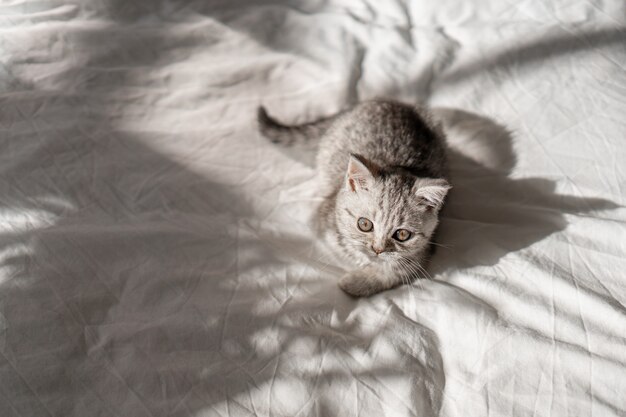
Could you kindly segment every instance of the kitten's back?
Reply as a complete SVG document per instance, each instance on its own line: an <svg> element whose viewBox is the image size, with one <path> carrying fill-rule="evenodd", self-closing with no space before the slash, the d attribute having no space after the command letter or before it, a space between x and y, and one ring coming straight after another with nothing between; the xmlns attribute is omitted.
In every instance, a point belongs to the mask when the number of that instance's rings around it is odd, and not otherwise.
<svg viewBox="0 0 626 417"><path fill-rule="evenodd" d="M402 170L419 177L446 178L447 173L445 137L440 128L434 123L430 114L424 109L388 100L378 99L362 103L335 120L323 136L317 160L320 172L326 171L334 181L339 181L343 178L350 154L357 155L384 170Z"/></svg>

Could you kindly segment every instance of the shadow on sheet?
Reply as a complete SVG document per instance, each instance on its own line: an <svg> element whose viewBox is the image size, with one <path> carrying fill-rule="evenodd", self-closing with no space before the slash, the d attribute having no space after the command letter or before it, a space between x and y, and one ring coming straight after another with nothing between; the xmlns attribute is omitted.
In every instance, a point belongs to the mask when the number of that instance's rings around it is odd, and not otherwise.
<svg viewBox="0 0 626 417"><path fill-rule="evenodd" d="M236 190L195 171L153 144L181 142L186 138L148 131L134 132L115 123L120 112L141 110L108 99L130 84L143 81L125 77L124 68L147 67L159 61L161 34L147 31L123 33L114 47L100 38L120 29L113 24L104 32L72 34L70 42L77 54L89 51L87 60L57 76L57 86L64 86L63 77L85 80L80 89L41 90L19 77L7 81L13 92L2 99L2 123L10 132L1 145L12 158L2 166L2 210L12 223L0 236L6 278L0 285L4 331L0 339L2 415L131 415L135 416L190 415L206 410L293 414L307 407L319 415L346 414L360 407L380 416L389 404L407 414L437 415L445 382L436 337L430 330L410 322L394 323L394 314L373 324L364 317L350 315L355 306L331 281L320 282L317 272L290 265L291 254L310 251L311 241L285 235L271 241L247 222L254 219L254 209ZM381 358L393 351L396 334L406 334L404 355L390 364ZM386 404L380 403L378 396L386 392L390 397ZM394 382L406 395L396 396ZM106 98L92 92L107 90ZM338 383L345 397L337 396Z"/></svg>
<svg viewBox="0 0 626 417"><path fill-rule="evenodd" d="M403 408L423 411L423 415L437 415L443 389L443 372L435 335L426 328L409 322L394 323L395 315L371 323L348 317L355 306L331 281L319 282L314 271L289 266L295 254L308 252L311 243L298 237L259 238L259 231L246 225L246 219L254 216L252 208L231 189L207 179L149 145L151 136L115 130L106 120L80 110L92 106L86 98L43 95L22 85L22 97L2 104L22 110L4 116L17 128L7 144L16 158L4 167L2 211L24 219L22 227L2 234L3 267L12 276L0 284L6 330L2 338L2 392L14 415L96 415L103 413L140 416L187 415L203 410L235 409L286 410L289 414L307 405L322 414L342 411L337 402L352 410L353 402L340 399L333 384L341 384L346 395L360 390L351 384L375 384L401 376L411 380ZM407 334L405 354L395 366L377 365L378 355L393 350L394 334ZM382 413L375 391L358 394L360 407ZM63 128L29 128L24 126L46 126L46 121L63 118ZM36 109L36 114L21 124L26 109ZM296 386L303 394L304 402L290 394ZM182 140L174 135L169 140Z"/></svg>

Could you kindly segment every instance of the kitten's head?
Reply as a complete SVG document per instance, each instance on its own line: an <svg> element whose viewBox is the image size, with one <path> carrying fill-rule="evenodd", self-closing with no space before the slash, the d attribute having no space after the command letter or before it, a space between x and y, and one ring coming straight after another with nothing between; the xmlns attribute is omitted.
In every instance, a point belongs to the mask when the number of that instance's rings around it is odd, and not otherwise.
<svg viewBox="0 0 626 417"><path fill-rule="evenodd" d="M343 186L337 197L336 214L340 245L352 256L357 263L364 264L372 262L386 266L412 269L407 264L421 258L428 245L438 223L438 214L450 186L445 179L417 178L407 173L397 172L385 172L355 156L351 156L348 165Z"/></svg>

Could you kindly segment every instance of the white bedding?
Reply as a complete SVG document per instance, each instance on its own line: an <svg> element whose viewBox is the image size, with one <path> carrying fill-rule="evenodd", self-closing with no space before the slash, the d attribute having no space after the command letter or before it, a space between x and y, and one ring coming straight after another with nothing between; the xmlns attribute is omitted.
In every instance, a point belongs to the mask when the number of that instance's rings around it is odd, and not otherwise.
<svg viewBox="0 0 626 417"><path fill-rule="evenodd" d="M100 1L7 0L0 7L0 416L609 416L626 415L626 10L623 1L345 1ZM376 95L432 104L450 134L453 190L443 217L438 249L428 279L366 299L352 300L335 285L343 269L306 225L316 200L310 150L280 150L256 133L253 116L260 102L287 123L311 120Z"/></svg>

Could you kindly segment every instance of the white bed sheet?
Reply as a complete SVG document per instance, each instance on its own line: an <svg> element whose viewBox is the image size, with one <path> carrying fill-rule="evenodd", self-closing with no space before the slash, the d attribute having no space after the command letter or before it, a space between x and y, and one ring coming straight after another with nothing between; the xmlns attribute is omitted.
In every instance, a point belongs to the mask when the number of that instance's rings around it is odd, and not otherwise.
<svg viewBox="0 0 626 417"><path fill-rule="evenodd" d="M0 416L626 416L626 136L626 11L623 1L343 1L122 1L11 0L0 3ZM311 150L281 151L258 135L254 126L255 107L263 102L277 117L290 122L311 120L376 95L433 104L450 134L453 188L442 222L439 247L430 270L433 279L358 301L345 296L335 284L343 269L309 231L307 221L315 202Z"/></svg>

